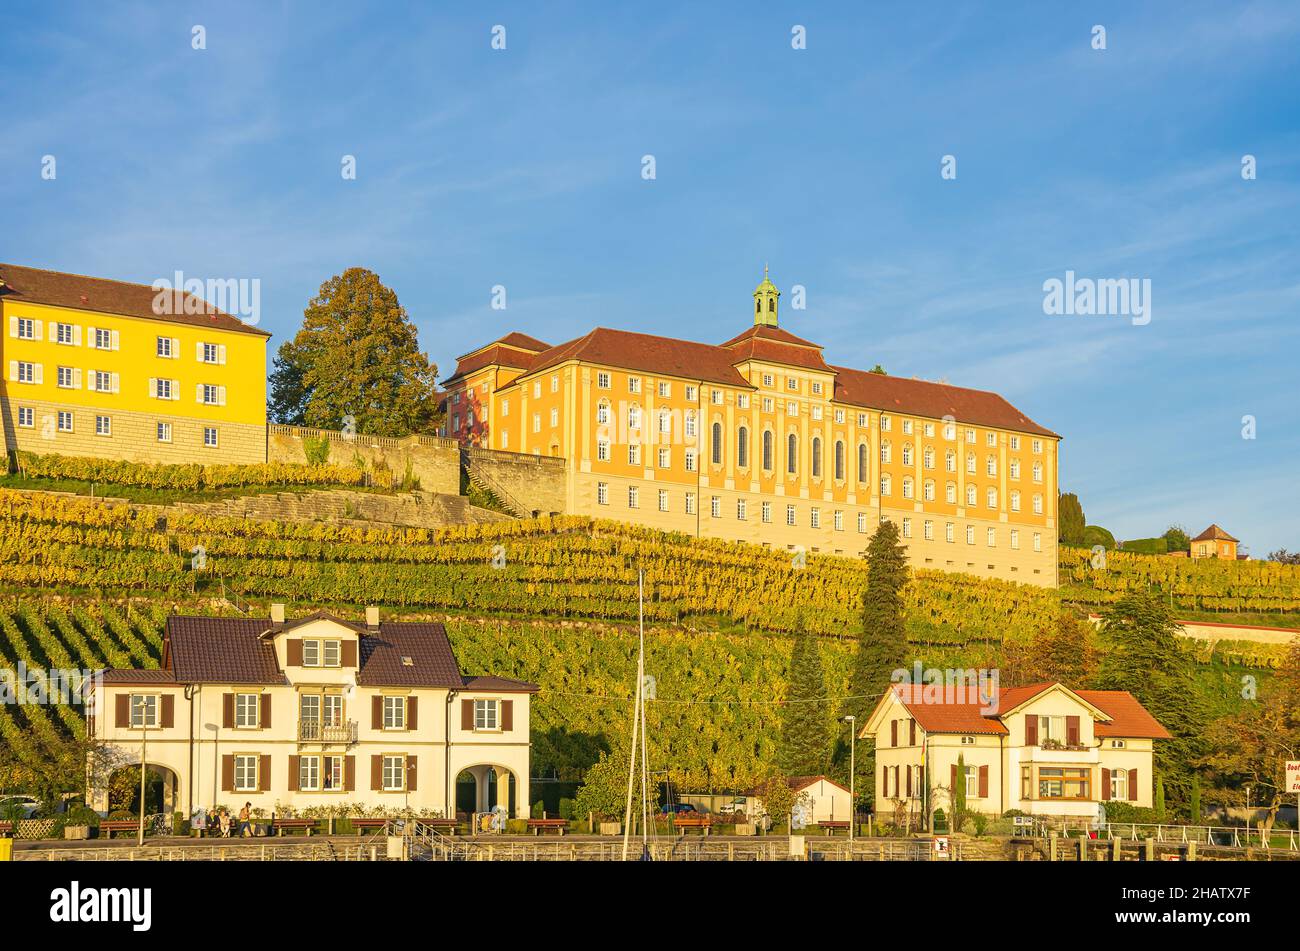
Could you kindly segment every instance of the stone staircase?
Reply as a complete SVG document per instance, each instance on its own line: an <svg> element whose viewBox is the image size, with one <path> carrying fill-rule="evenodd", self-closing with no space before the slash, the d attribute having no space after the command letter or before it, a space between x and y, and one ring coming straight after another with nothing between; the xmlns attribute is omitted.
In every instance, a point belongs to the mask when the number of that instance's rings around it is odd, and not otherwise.
<svg viewBox="0 0 1300 951"><path fill-rule="evenodd" d="M268 493L210 502L178 503L169 507L173 511L191 512L208 515L267 520L366 525L381 524L411 527L431 528L509 520L511 516L472 506L463 496L419 491L390 495L342 490L321 490L317 491Z"/></svg>

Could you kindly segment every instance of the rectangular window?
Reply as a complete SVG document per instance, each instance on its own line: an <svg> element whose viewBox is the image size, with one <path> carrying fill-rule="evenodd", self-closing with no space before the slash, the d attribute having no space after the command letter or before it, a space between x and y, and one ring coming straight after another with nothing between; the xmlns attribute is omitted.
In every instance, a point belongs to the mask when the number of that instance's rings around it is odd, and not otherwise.
<svg viewBox="0 0 1300 951"><path fill-rule="evenodd" d="M202 343L202 362L209 364L218 364L220 355L219 345L216 344Z"/></svg>
<svg viewBox="0 0 1300 951"><path fill-rule="evenodd" d="M763 501L761 504L761 521L764 523L771 523L772 519L771 503L767 501Z"/></svg>
<svg viewBox="0 0 1300 951"><path fill-rule="evenodd" d="M98 327L95 331L95 349L106 350L112 349L112 331Z"/></svg>
<svg viewBox="0 0 1300 951"><path fill-rule="evenodd" d="M74 388L76 384L74 382L74 370L70 367L59 366L56 371L57 381L57 386L61 388Z"/></svg>
<svg viewBox="0 0 1300 951"><path fill-rule="evenodd" d="M762 411L766 413L771 413L774 409L774 400L770 397L764 397L762 400Z"/></svg>
<svg viewBox="0 0 1300 951"><path fill-rule="evenodd" d="M711 517L716 518L720 518L721 499L717 496L711 496Z"/></svg>
<svg viewBox="0 0 1300 951"><path fill-rule="evenodd" d="M558 375L553 374L550 379L550 391L554 393L558 392L559 380ZM486 389L486 384L484 384L484 389Z"/></svg>
<svg viewBox="0 0 1300 951"><path fill-rule="evenodd" d="M909 419L904 419L902 422L902 432L906 435L911 435L913 432L913 422Z"/></svg>
<svg viewBox="0 0 1300 951"><path fill-rule="evenodd" d="M786 523L788 526L792 526L796 525L796 507L793 505L786 505Z"/></svg>
<svg viewBox="0 0 1300 951"><path fill-rule="evenodd" d="M25 428L30 428L34 427L34 409L31 407L19 407L18 414L18 426Z"/></svg>
<svg viewBox="0 0 1300 951"><path fill-rule="evenodd" d="M235 774L234 779L235 791L248 792L257 791L259 787L258 780L258 755L235 755L234 760Z"/></svg>
<svg viewBox="0 0 1300 951"><path fill-rule="evenodd" d="M163 358L171 358L173 355L172 338L160 336L156 338L156 356Z"/></svg>
<svg viewBox="0 0 1300 951"><path fill-rule="evenodd" d="M17 365L17 382L22 383L37 383L36 364L29 362L19 361Z"/></svg>
<svg viewBox="0 0 1300 951"><path fill-rule="evenodd" d="M325 640L321 642L322 646L322 667L337 667L341 666L341 642L338 640Z"/></svg>
<svg viewBox="0 0 1300 951"><path fill-rule="evenodd" d="M641 460L640 451L640 444L635 442L628 445L628 463L632 465L639 465Z"/></svg>
<svg viewBox="0 0 1300 951"><path fill-rule="evenodd" d="M1041 534L1037 533L1033 533L1033 551L1041 551Z"/></svg>
<svg viewBox="0 0 1300 951"><path fill-rule="evenodd" d="M73 432L73 413L69 411L58 411L57 418L57 427L59 432L64 432L69 433Z"/></svg>
<svg viewBox="0 0 1300 951"><path fill-rule="evenodd" d="M156 728L158 724L158 713L159 699L157 695L151 694L131 694L130 699L130 722L132 728Z"/></svg>
<svg viewBox="0 0 1300 951"><path fill-rule="evenodd" d="M158 399L169 400L173 399L173 381L169 379L163 379L159 378L154 381L154 397Z"/></svg>
<svg viewBox="0 0 1300 951"><path fill-rule="evenodd" d="M96 415L96 436L112 436L111 416Z"/></svg>
<svg viewBox="0 0 1300 951"><path fill-rule="evenodd" d="M320 646L320 641L315 639L311 639L302 641L302 666L307 667L317 667L321 666Z"/></svg>
<svg viewBox="0 0 1300 951"><path fill-rule="evenodd" d="M35 340L35 323L32 318L20 318L17 318L17 335L18 339Z"/></svg>
<svg viewBox="0 0 1300 951"><path fill-rule="evenodd" d="M687 492L685 495L685 514L692 515L696 513L696 500L695 493L691 492Z"/></svg>
<svg viewBox="0 0 1300 951"><path fill-rule="evenodd" d="M907 538L912 538L912 520L909 516L902 519L902 537Z"/></svg>
<svg viewBox="0 0 1300 951"><path fill-rule="evenodd" d="M975 530L974 526L968 525L966 528L966 543L970 545L975 545Z"/></svg>
<svg viewBox="0 0 1300 951"><path fill-rule="evenodd" d="M812 393L815 395L821 395L822 391L822 383L814 381L811 385Z"/></svg>
<svg viewBox="0 0 1300 951"><path fill-rule="evenodd" d="M750 406L750 398L748 394L739 394L737 397L737 405L739 409L748 409Z"/></svg>
<svg viewBox="0 0 1300 951"><path fill-rule="evenodd" d="M1123 769L1112 770L1110 774L1110 798L1113 800L1125 801L1129 800L1128 781L1128 771Z"/></svg>
<svg viewBox="0 0 1300 951"><path fill-rule="evenodd" d="M996 543L996 529L989 527L991 528L986 529L986 541L988 547L995 547Z"/></svg>
<svg viewBox="0 0 1300 951"><path fill-rule="evenodd" d="M786 414L789 416L798 416L799 411L797 402L791 401L786 403Z"/></svg>
<svg viewBox="0 0 1300 951"><path fill-rule="evenodd" d="M601 389L611 389L611 380L609 372L598 372L597 377L597 387Z"/></svg>
<svg viewBox="0 0 1300 951"><path fill-rule="evenodd" d="M692 449L687 449L684 454L685 458L685 467L686 471L691 472L696 471L696 452Z"/></svg>
<svg viewBox="0 0 1300 951"><path fill-rule="evenodd" d="M820 511L818 507L812 507L810 515L810 526L815 529L820 528Z"/></svg>
<svg viewBox="0 0 1300 951"><path fill-rule="evenodd" d="M697 387L688 384L685 389L685 397L687 402L697 402Z"/></svg>
<svg viewBox="0 0 1300 951"><path fill-rule="evenodd" d="M406 726L406 708L407 698L403 696L385 696L382 698L383 726L384 730L404 730Z"/></svg>
<svg viewBox="0 0 1300 951"><path fill-rule="evenodd" d="M641 381L640 377L630 376L628 378L628 389L629 393L638 394L641 392Z"/></svg>
<svg viewBox="0 0 1300 951"><path fill-rule="evenodd" d="M1013 550L1019 550L1019 532L1015 529L1010 529L1010 548Z"/></svg>
<svg viewBox="0 0 1300 951"><path fill-rule="evenodd" d="M598 482L597 487L597 501L599 505L608 505L608 484L603 482Z"/></svg>
<svg viewBox="0 0 1300 951"><path fill-rule="evenodd" d="M340 791L344 789L345 781L343 756L325 756L321 758L323 763L322 776L322 790L327 791Z"/></svg>
<svg viewBox="0 0 1300 951"><path fill-rule="evenodd" d="M208 448L218 448L218 430L214 427L204 427L204 434L203 438L204 446Z"/></svg>
<svg viewBox="0 0 1300 951"><path fill-rule="evenodd" d="M610 444L608 440L603 439L599 439L597 443L597 461L608 461L610 457Z"/></svg>
<svg viewBox="0 0 1300 951"><path fill-rule="evenodd" d="M934 539L934 523L927 519L923 524L923 535L924 539L930 541Z"/></svg>
<svg viewBox="0 0 1300 951"><path fill-rule="evenodd" d="M499 703L496 699L477 699L473 701L474 707L474 730L499 730L499 719L498 715Z"/></svg>
<svg viewBox="0 0 1300 951"><path fill-rule="evenodd" d="M658 510L662 512L669 512L669 494L667 490L661 489L658 492Z"/></svg>
<svg viewBox="0 0 1300 951"><path fill-rule="evenodd" d="M833 526L835 531L843 531L843 512L840 510L835 510L833 514Z"/></svg>
<svg viewBox="0 0 1300 951"><path fill-rule="evenodd" d="M240 728L255 728L259 727L260 694L254 693L236 693L234 699L235 727Z"/></svg>
<svg viewBox="0 0 1300 951"><path fill-rule="evenodd" d="M947 522L945 525L945 538L946 542L951 543L955 541L955 525L951 522Z"/></svg>
<svg viewBox="0 0 1300 951"><path fill-rule="evenodd" d="M865 513L859 513L857 516L857 531L860 533L867 533L867 517Z"/></svg>
<svg viewBox="0 0 1300 951"><path fill-rule="evenodd" d="M657 450L657 460L659 468L670 468L670 448L662 447Z"/></svg>
<svg viewBox="0 0 1300 951"><path fill-rule="evenodd" d="M628 491L628 507L634 509L639 508L639 489L635 486L629 486Z"/></svg>
<svg viewBox="0 0 1300 951"><path fill-rule="evenodd" d="M533 433L539 433L541 428L541 415L535 413L533 416Z"/></svg>
<svg viewBox="0 0 1300 951"><path fill-rule="evenodd" d="M1013 451L1019 450L1020 446L1020 438L1014 435L1010 437L1009 444L1009 448Z"/></svg>
<svg viewBox="0 0 1300 951"><path fill-rule="evenodd" d="M722 405L723 401L723 391L719 389L713 389L711 392L711 403L714 405Z"/></svg>
<svg viewBox="0 0 1300 951"><path fill-rule="evenodd" d="M1038 767L1038 799L1086 800L1090 798L1090 770L1086 768L1052 767Z"/></svg>
<svg viewBox="0 0 1300 951"><path fill-rule="evenodd" d="M1042 449L1042 441L1038 439L1034 439L1032 442L1032 449L1033 453L1041 453Z"/></svg>
<svg viewBox="0 0 1300 951"><path fill-rule="evenodd" d="M384 756L382 760L382 785L384 791L401 791L406 788L405 779L405 757L400 755Z"/></svg>
<svg viewBox="0 0 1300 951"><path fill-rule="evenodd" d="M773 374L766 373L762 375L762 382L764 386L769 387L773 386L774 382Z"/></svg>
<svg viewBox="0 0 1300 951"><path fill-rule="evenodd" d="M737 520L746 520L747 512L746 501L743 499L737 499Z"/></svg>
<svg viewBox="0 0 1300 951"><path fill-rule="evenodd" d="M502 410L501 415L508 418L510 409L510 403L509 399L503 399L501 403L501 408Z"/></svg>
<svg viewBox="0 0 1300 951"><path fill-rule="evenodd" d="M668 382L659 382L657 386L657 392L659 397L664 398L670 398L671 394L671 384Z"/></svg>
<svg viewBox="0 0 1300 951"><path fill-rule="evenodd" d="M799 387L798 380L792 377L787 379L787 389L791 391L797 391Z"/></svg>
<svg viewBox="0 0 1300 951"><path fill-rule="evenodd" d="M313 755L299 757L299 764L298 790L303 791L318 791L320 787L320 761L321 757Z"/></svg>

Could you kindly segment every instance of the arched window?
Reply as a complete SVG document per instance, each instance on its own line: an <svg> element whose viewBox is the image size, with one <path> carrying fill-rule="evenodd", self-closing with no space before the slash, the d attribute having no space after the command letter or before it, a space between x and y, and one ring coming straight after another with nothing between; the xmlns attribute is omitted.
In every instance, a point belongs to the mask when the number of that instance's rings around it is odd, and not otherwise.
<svg viewBox="0 0 1300 951"><path fill-rule="evenodd" d="M773 470L773 433L769 430L764 430L762 437L762 466L764 470L769 471Z"/></svg>
<svg viewBox="0 0 1300 951"><path fill-rule="evenodd" d="M811 472L812 477L816 479L821 477L821 441L819 437L814 437L811 446L812 451Z"/></svg>
<svg viewBox="0 0 1300 951"><path fill-rule="evenodd" d="M722 424L716 421L712 426L712 463L715 465L721 465L723 456L722 437Z"/></svg>
<svg viewBox="0 0 1300 951"><path fill-rule="evenodd" d="M904 477L902 484L903 497L906 499L912 499L914 496L914 484L913 479L910 477Z"/></svg>
<svg viewBox="0 0 1300 951"><path fill-rule="evenodd" d="M737 432L737 461L736 463L739 468L748 468L748 429L742 425Z"/></svg>
<svg viewBox="0 0 1300 951"><path fill-rule="evenodd" d="M836 440L834 452L834 478L841 481L845 478L844 467L845 469L844 448L844 443Z"/></svg>
<svg viewBox="0 0 1300 951"><path fill-rule="evenodd" d="M966 488L966 504L972 507L977 504L977 491L975 485L968 485Z"/></svg>
<svg viewBox="0 0 1300 951"><path fill-rule="evenodd" d="M797 471L798 443L797 434L792 433L788 435L787 444L787 472L794 475Z"/></svg>
<svg viewBox="0 0 1300 951"><path fill-rule="evenodd" d="M945 454L945 466L947 472L956 472L956 458L955 454L952 450L948 450Z"/></svg>
<svg viewBox="0 0 1300 951"><path fill-rule="evenodd" d="M880 448L880 462L888 464L891 460L891 448L890 443L886 440L881 443Z"/></svg>
<svg viewBox="0 0 1300 951"><path fill-rule="evenodd" d="M946 484L946 502L950 504L956 504L957 500L957 485L951 481Z"/></svg>
<svg viewBox="0 0 1300 951"><path fill-rule="evenodd" d="M775 313L776 308L776 302L774 297L769 300L769 312Z"/></svg>
<svg viewBox="0 0 1300 951"><path fill-rule="evenodd" d="M608 425L610 420L610 406L608 402L603 400L598 404L597 415L597 419L598 425Z"/></svg>
<svg viewBox="0 0 1300 951"><path fill-rule="evenodd" d="M868 451L868 447L866 443L860 443L858 451L858 467L857 482L867 482L869 472Z"/></svg>

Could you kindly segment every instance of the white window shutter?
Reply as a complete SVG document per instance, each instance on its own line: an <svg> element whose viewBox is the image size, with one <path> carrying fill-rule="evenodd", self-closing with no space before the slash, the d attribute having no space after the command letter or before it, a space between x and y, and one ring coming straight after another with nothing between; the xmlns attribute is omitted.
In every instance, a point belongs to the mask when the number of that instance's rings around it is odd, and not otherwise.
<svg viewBox="0 0 1300 951"><path fill-rule="evenodd" d="M149 378L149 397L156 397L158 392L157 382L157 378Z"/></svg>
<svg viewBox="0 0 1300 951"><path fill-rule="evenodd" d="M171 399L174 401L179 401L179 380L171 380Z"/></svg>
<svg viewBox="0 0 1300 951"><path fill-rule="evenodd" d="M73 378L73 389L80 389L82 385L82 372L80 368L72 368Z"/></svg>
<svg viewBox="0 0 1300 951"><path fill-rule="evenodd" d="M226 364L226 345L218 345L218 362L221 366Z"/></svg>
<svg viewBox="0 0 1300 951"><path fill-rule="evenodd" d="M87 344L91 349L95 349L97 336L96 328L92 326L87 328L87 335L88 337Z"/></svg>
<svg viewBox="0 0 1300 951"><path fill-rule="evenodd" d="M203 402L204 390L204 385L200 383L201 384L196 384L196 402L201 403Z"/></svg>
<svg viewBox="0 0 1300 951"><path fill-rule="evenodd" d="M73 341L75 346L82 346L82 327L79 325L74 325L73 332Z"/></svg>
<svg viewBox="0 0 1300 951"><path fill-rule="evenodd" d="M226 387L223 385L218 387L218 404L225 407L226 401Z"/></svg>
<svg viewBox="0 0 1300 951"><path fill-rule="evenodd" d="M43 340L43 321L39 320L33 320L34 330L34 339L38 341Z"/></svg>
<svg viewBox="0 0 1300 951"><path fill-rule="evenodd" d="M119 331L115 330L110 331L111 341L111 349L115 351L119 350Z"/></svg>
<svg viewBox="0 0 1300 951"><path fill-rule="evenodd" d="M34 364L34 378L36 384L43 384L43 364Z"/></svg>
<svg viewBox="0 0 1300 951"><path fill-rule="evenodd" d="M9 375L8 379L12 382L16 382L18 379L18 361L14 360L9 360Z"/></svg>
<svg viewBox="0 0 1300 951"><path fill-rule="evenodd" d="M84 376L86 389L94 391L96 388L97 374L93 369L86 369Z"/></svg>
<svg viewBox="0 0 1300 951"><path fill-rule="evenodd" d="M115 394L119 393L120 378L118 372L113 372L111 375L111 392Z"/></svg>
<svg viewBox="0 0 1300 951"><path fill-rule="evenodd" d="M18 317L15 315L11 315L9 323L9 335L12 337L17 337L18 333Z"/></svg>
<svg viewBox="0 0 1300 951"><path fill-rule="evenodd" d="M180 342L178 338L171 338L171 354L174 359L179 359L180 347Z"/></svg>
<svg viewBox="0 0 1300 951"><path fill-rule="evenodd" d="M195 354L197 362L203 362L204 356L204 344L201 340L196 343L196 350Z"/></svg>

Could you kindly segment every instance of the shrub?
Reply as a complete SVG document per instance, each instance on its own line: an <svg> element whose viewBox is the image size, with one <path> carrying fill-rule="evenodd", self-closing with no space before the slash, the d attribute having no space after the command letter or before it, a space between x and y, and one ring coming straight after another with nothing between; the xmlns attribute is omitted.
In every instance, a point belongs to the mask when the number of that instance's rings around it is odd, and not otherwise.
<svg viewBox="0 0 1300 951"><path fill-rule="evenodd" d="M559 816L567 820L572 820L576 818L575 813L575 801L570 798L561 798L559 801Z"/></svg>
<svg viewBox="0 0 1300 951"><path fill-rule="evenodd" d="M971 813L970 817L974 827L974 836L981 837L985 835L989 824L989 818L985 815L981 813Z"/></svg>
<svg viewBox="0 0 1300 951"><path fill-rule="evenodd" d="M330 447L328 439L324 437L308 437L303 440L304 454L309 465L320 466L327 464L329 455Z"/></svg>
<svg viewBox="0 0 1300 951"><path fill-rule="evenodd" d="M532 803L531 812L531 818L538 819L543 818L544 810L544 804L540 801Z"/></svg>
<svg viewBox="0 0 1300 951"><path fill-rule="evenodd" d="M506 822L506 833L513 835L522 835L527 833L527 820L523 819L508 819Z"/></svg>
<svg viewBox="0 0 1300 951"><path fill-rule="evenodd" d="M942 808L937 808L934 813L934 826L937 831L948 831L948 822L947 815Z"/></svg>

